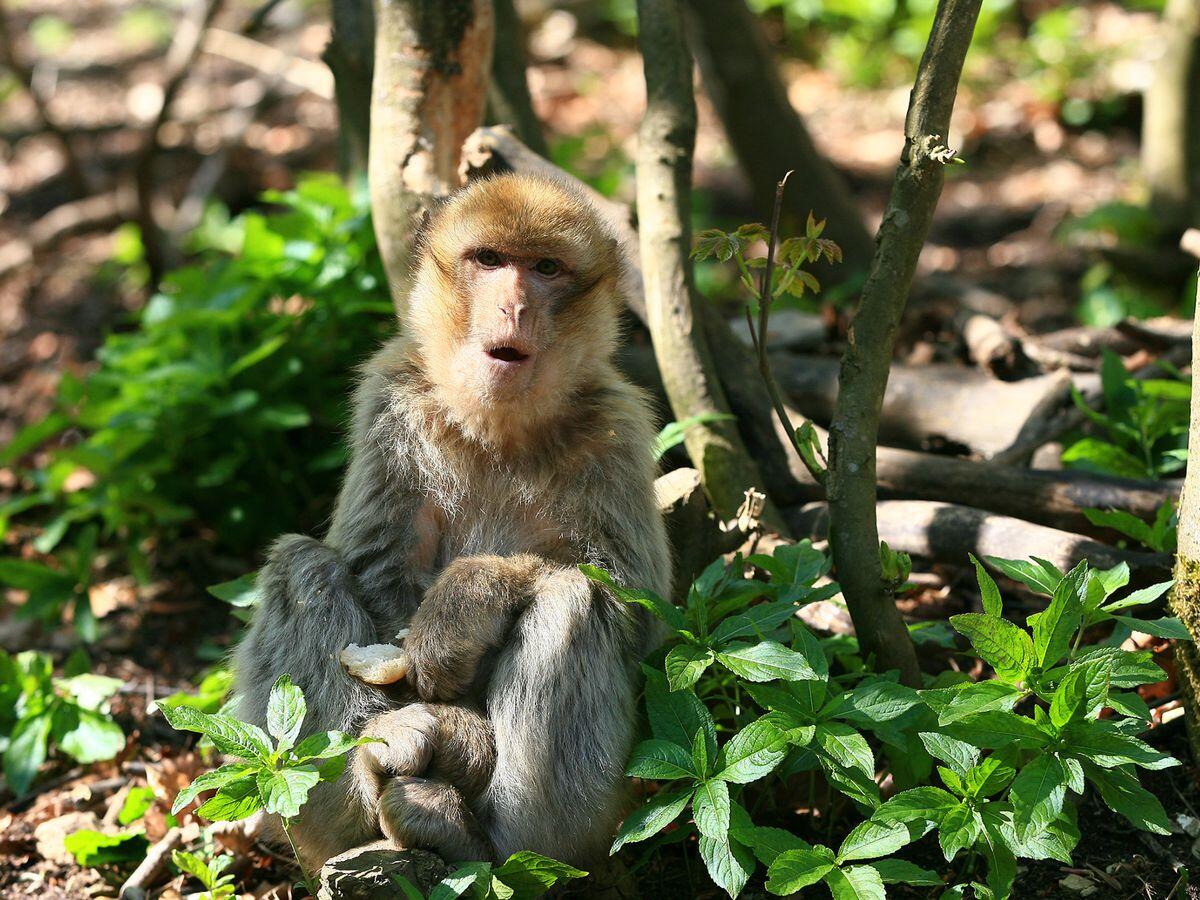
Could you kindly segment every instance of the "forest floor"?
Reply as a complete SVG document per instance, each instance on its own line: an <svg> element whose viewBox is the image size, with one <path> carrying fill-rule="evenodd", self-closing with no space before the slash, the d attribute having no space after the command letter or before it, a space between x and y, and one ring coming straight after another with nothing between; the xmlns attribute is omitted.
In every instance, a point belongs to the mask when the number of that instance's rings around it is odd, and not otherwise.
<svg viewBox="0 0 1200 900"><path fill-rule="evenodd" d="M152 843L167 830L165 801L205 765L199 755L146 706L176 691L194 689L199 671L227 651L238 624L203 588L255 563L260 548L248 547L240 560L215 560L205 542L196 539L162 551L149 587L123 575L93 587L92 602L106 629L93 651L96 671L124 680L113 710L131 740L118 760L81 770L62 764L48 770L30 798L0 800L0 897L66 898L113 895L113 883L95 870L79 868L62 850L61 833L83 827L108 828L128 788L148 783L161 798L143 822ZM1133 113L1100 131L1066 129L1032 88L1015 79L996 89L968 82L959 99L953 135L971 164L952 170L921 265L921 278L939 274L998 293L1011 304L1010 321L1033 333L1074 324L1080 278L1093 259L1054 237L1062 222L1108 201L1130 198L1129 170L1137 152ZM40 132L32 105L19 90L0 94L0 270L0 444L48 410L62 372L85 373L105 332L124 327L147 293L114 262L124 240L111 221L80 224L18 265L5 263L60 204L75 200L53 140ZM255 39L295 56L294 72L282 80L216 52L202 53L179 96L158 165L165 195L181 197L201 157L228 146L229 155L214 193L235 212L252 204L263 189L289 187L299 172L335 168L336 119L318 60L328 29L286 3ZM61 0L27 0L7 13L27 55L36 53L30 25L54 18L71 31L48 62L37 69L41 85L55 85L50 111L69 133L102 192L118 192L129 178L128 160L145 141L145 114L162 74L161 51L171 35L170 19L146 17L132 0L76 4ZM642 106L642 65L632 46L606 46L576 35L562 22L535 35L530 79L536 105L557 145L556 161L632 200L632 145ZM1083 804L1075 866L1039 862L1023 869L1015 897L1182 897L1181 867L1194 867L1200 854L1200 789L1178 717L1151 733L1151 741L1187 761L1182 768L1147 774L1179 832L1165 838L1135 832L1092 800ZM907 89L846 90L821 71L789 63L789 93L825 153L847 174L872 228L880 216L900 146ZM704 214L735 222L762 219L767 212L747 207L746 190L710 105L701 96L696 182ZM691 848L677 846L637 874L645 899L716 896ZM900 357L911 362L956 361L942 307L916 304L906 318ZM268 851L232 841L239 857L238 888L253 897L287 897L290 869ZM963 573L930 566L927 585L905 611L918 618L940 618L972 607ZM74 642L69 629L50 633L12 615L11 605L0 616L0 646L12 652L34 648L65 654ZM1146 34L1147 17L1100 5L1097 32L1133 40ZM237 129L230 115L270 78L271 86L249 125ZM219 28L236 32L251 7L234 3L216 21ZM1178 705L1169 677L1150 697L1164 713ZM14 527L6 538L15 553L30 536ZM0 493L14 488L13 472L0 468ZM920 844L932 866L937 848ZM1156 646L1169 673L1169 649ZM178 883L161 896L180 896Z"/></svg>

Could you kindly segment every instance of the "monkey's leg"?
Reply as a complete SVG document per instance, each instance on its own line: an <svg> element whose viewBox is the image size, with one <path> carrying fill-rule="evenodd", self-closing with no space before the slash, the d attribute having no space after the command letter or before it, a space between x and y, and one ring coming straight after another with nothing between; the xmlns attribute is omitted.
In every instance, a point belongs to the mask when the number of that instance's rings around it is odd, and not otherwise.
<svg viewBox="0 0 1200 900"><path fill-rule="evenodd" d="M276 541L258 578L259 601L250 630L237 651L235 666L240 717L264 726L269 692L277 677L287 673L304 692L308 711L301 730L305 734L334 729L356 734L367 719L384 711L389 705L384 694L350 677L339 664L340 651L349 643L368 644L378 640L377 627L357 600L355 577L335 550L311 538L291 534ZM347 777L315 787L293 831L304 863L315 868L331 856L362 843L379 833L373 808L364 800L354 778Z"/></svg>
<svg viewBox="0 0 1200 900"><path fill-rule="evenodd" d="M487 861L493 859L493 850L461 792L449 783L436 779L401 776L389 780L379 800L380 825L385 836L400 846L432 850L448 862L461 861Z"/></svg>
<svg viewBox="0 0 1200 900"><path fill-rule="evenodd" d="M481 819L500 860L517 850L528 849L585 867L605 855L615 827L625 809L627 789L623 772L633 732L637 634L628 608L596 587L577 569L550 570L536 581L534 601L518 619L488 684L486 706L495 734L497 757L495 774L485 795Z"/></svg>

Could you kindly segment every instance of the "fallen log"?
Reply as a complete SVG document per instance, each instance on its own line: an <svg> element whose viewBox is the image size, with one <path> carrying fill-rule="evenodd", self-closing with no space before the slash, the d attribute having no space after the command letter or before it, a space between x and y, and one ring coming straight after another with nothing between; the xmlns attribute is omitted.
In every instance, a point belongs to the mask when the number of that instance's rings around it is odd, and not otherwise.
<svg viewBox="0 0 1200 900"><path fill-rule="evenodd" d="M1042 430L1044 422L1070 403L1069 378L1062 374L1045 375L1014 382L1001 382L977 370L950 365L935 364L919 366L892 365L880 422L880 439L889 444L917 448L946 447L964 448L987 458L1005 451L1021 441L1028 432ZM838 391L838 361L832 358L772 352L770 361L782 388L802 411L818 421L827 422L832 414Z"/></svg>
<svg viewBox="0 0 1200 900"><path fill-rule="evenodd" d="M885 501L878 504L879 537L892 548L937 563L965 565L971 552L980 558L987 556L1021 559L1037 556L1066 571L1085 558L1096 568L1106 569L1125 561L1141 579L1164 580L1170 577L1171 555L1118 549L1080 535L960 505L925 501ZM824 540L828 534L828 507L822 503L813 503L791 516L795 534Z"/></svg>

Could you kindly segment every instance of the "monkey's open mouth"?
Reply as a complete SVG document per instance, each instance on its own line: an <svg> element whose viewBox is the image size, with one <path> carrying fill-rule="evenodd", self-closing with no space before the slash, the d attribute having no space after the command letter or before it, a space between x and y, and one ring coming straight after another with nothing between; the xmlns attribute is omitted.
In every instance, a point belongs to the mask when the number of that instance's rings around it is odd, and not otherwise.
<svg viewBox="0 0 1200 900"><path fill-rule="evenodd" d="M487 354L492 358L502 362L507 362L512 363L521 362L529 358L529 354L523 352L512 346L500 346L486 350Z"/></svg>

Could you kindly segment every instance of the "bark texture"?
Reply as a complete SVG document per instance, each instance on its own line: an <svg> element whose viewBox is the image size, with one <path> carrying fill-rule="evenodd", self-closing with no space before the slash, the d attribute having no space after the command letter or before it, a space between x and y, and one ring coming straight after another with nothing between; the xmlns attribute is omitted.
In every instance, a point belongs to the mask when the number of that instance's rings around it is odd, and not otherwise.
<svg viewBox="0 0 1200 900"><path fill-rule="evenodd" d="M375 14L372 0L331 0L332 32L322 57L334 76L335 98L339 119L339 156L343 174L351 177L364 176L368 169L371 113L371 93L374 69L375 43Z"/></svg>
<svg viewBox="0 0 1200 900"><path fill-rule="evenodd" d="M917 73L905 126L905 145L877 240L877 248L850 331L841 369L841 387L830 431L830 463L828 490L831 515L831 544L838 577L864 651L874 655L882 669L897 668L906 684L920 683L915 651L894 601L893 588L882 579L876 514L875 458L880 414L897 330L917 263L943 183L945 142L962 66L980 8L980 0L939 0L930 37Z"/></svg>
<svg viewBox="0 0 1200 900"><path fill-rule="evenodd" d="M692 60L687 47L680 10L675 0L638 0L639 40L644 61L648 105L639 132L637 164L637 196L640 225L640 250L648 323L658 364L675 419L681 421L698 416L728 416L730 411L709 346L694 288L691 260L690 203L692 156L696 126ZM733 518L747 488L763 488L763 480L741 441L734 420L701 422L688 429L684 443L694 464L701 472L705 491L720 517ZM770 505L764 517L776 530L784 528L778 514Z"/></svg>
<svg viewBox="0 0 1200 900"><path fill-rule="evenodd" d="M809 212L827 220L825 235L841 245L845 262L841 272L865 271L872 257L873 241L842 177L817 149L799 113L791 105L771 47L757 19L743 0L690 0L687 4L697 37L697 52L707 92L714 102L729 141L752 188L755 206L766 214L772 209L777 183L788 170L795 170L785 202L786 225L792 228L805 221ZM821 276L841 277L838 269L817 270Z"/></svg>
<svg viewBox="0 0 1200 900"><path fill-rule="evenodd" d="M376 10L376 39L370 127L369 178L375 230L397 308L400 313L409 282L410 256L415 225L433 198L460 186L460 153L463 143L482 120L492 56L493 20L491 0L379 0Z"/></svg>
<svg viewBox="0 0 1200 900"><path fill-rule="evenodd" d="M1185 225L1200 225L1200 0L1166 0L1161 27L1161 56L1155 65L1154 80L1145 95L1142 155L1144 174L1150 188L1152 208L1167 226L1181 228Z"/></svg>

